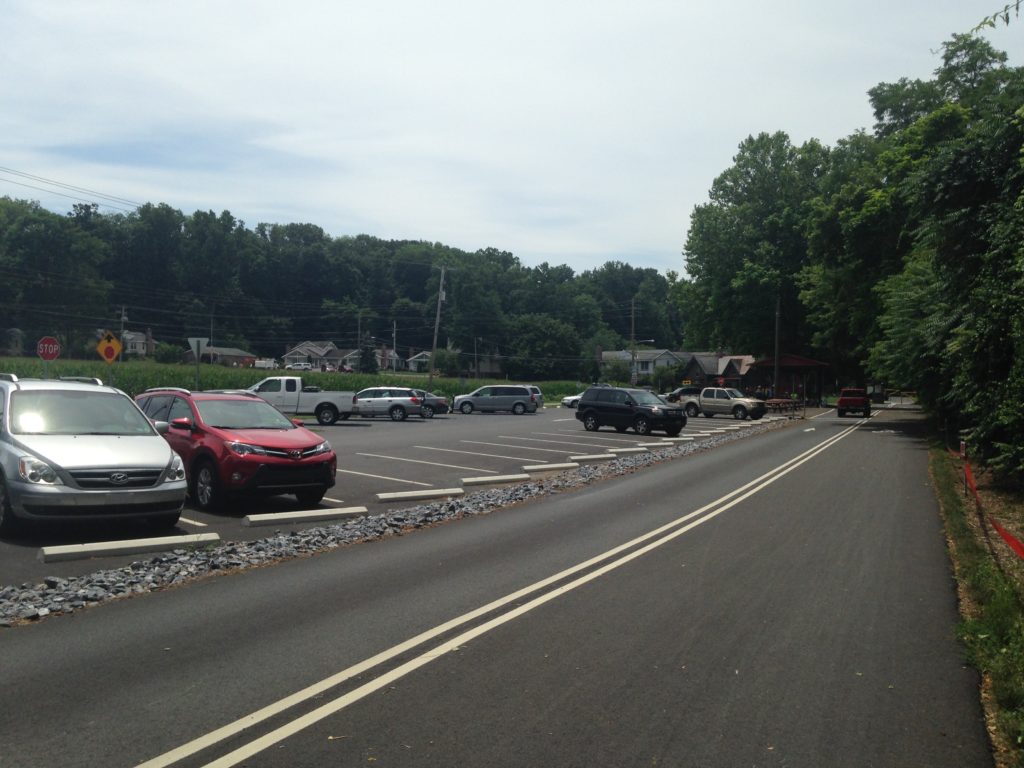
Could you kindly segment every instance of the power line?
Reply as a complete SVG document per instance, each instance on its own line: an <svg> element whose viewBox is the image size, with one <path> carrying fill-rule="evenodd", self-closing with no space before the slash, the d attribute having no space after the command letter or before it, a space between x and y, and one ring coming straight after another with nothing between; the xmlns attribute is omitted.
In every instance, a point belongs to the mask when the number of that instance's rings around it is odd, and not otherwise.
<svg viewBox="0 0 1024 768"><path fill-rule="evenodd" d="M132 206L132 209L140 207L142 204L132 200L111 195L87 188L81 187L6 167L0 166L0 172L6 173L64 189L97 197L119 204ZM20 183L9 180L12 183ZM23 183L22 186L30 186ZM42 191L50 191L43 188ZM52 194L62 194L56 192ZM38 189L42 188L32 187Z"/></svg>

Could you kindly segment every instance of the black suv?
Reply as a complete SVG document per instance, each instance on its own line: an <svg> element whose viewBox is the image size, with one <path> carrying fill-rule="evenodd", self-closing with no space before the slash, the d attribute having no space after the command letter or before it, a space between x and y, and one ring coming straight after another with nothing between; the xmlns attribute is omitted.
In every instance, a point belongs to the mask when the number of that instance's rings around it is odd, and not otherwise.
<svg viewBox="0 0 1024 768"><path fill-rule="evenodd" d="M621 432L632 427L638 435L646 435L654 430L663 431L673 437L679 435L688 420L683 409L669 405L658 396L643 389L607 387L590 387L580 398L575 418L582 421L586 430L595 431L604 426L610 426Z"/></svg>

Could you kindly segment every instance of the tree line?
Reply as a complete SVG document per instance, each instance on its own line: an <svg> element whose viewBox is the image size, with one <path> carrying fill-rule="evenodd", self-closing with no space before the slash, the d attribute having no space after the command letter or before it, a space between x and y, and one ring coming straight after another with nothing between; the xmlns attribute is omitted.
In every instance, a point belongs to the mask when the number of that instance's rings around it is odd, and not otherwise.
<svg viewBox="0 0 1024 768"><path fill-rule="evenodd" d="M580 274L566 266L525 266L512 254L494 247L468 252L438 243L331 235L315 224L258 224L252 229L226 211L185 214L165 204L146 204L129 213L104 214L95 205L77 205L64 217L23 199L0 198L0 329L20 329L26 340L57 332L67 349L92 355L95 328L120 327L121 319L179 350L188 336L212 336L214 343L275 357L302 339L329 340L344 348L394 343L402 355L431 349L444 265L438 346L461 352L461 368L470 369L473 353L498 356L510 378L593 380L600 350L622 348L633 339L654 339L657 347L771 356L776 348L828 362L839 385L877 381L916 391L922 403L968 439L980 458L1007 475L1024 477L1024 277L1022 172L1024 73L980 36L957 35L944 44L935 77L878 84L867 93L877 122L828 146L812 139L796 147L782 130L749 137L740 143L732 165L713 180L707 201L693 210L678 273L632 266L628 256Z"/></svg>

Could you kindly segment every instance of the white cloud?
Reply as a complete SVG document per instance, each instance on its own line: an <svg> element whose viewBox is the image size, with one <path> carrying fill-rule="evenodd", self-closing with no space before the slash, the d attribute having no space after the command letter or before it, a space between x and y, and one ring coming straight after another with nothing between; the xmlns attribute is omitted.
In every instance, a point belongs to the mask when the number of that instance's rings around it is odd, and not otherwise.
<svg viewBox="0 0 1024 768"><path fill-rule="evenodd" d="M988 0L828 3L805 1L759 3L562 1L506 4L439 2L254 2L215 4L186 0L164 5L108 0L101 2L7 2L0 88L0 165L136 201L164 202L184 210L227 210L253 227L258 221L316 223L333 235L366 234L437 241L468 250L492 246L513 252L526 264L568 264L579 271L613 260L678 271L690 214L748 134L784 129L796 143L815 137L828 144L873 122L866 91L881 81L931 76L942 42L998 9ZM73 201L11 184L18 178L0 173L0 194L37 199L58 211ZM988 35L1020 65L1022 20Z"/></svg>

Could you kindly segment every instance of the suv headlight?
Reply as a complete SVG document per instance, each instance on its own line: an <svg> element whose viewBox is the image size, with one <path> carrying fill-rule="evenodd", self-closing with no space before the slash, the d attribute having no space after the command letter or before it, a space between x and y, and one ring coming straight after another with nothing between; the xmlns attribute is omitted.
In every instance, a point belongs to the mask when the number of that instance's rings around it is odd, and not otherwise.
<svg viewBox="0 0 1024 768"><path fill-rule="evenodd" d="M240 456L255 455L259 455L263 456L267 455L263 447L237 441L235 442L228 442L224 444L229 450Z"/></svg>
<svg viewBox="0 0 1024 768"><path fill-rule="evenodd" d="M54 469L48 464L34 457L28 456L19 457L18 469L20 477L27 482L35 484L50 485L62 485L62 482Z"/></svg>
<svg viewBox="0 0 1024 768"><path fill-rule="evenodd" d="M329 442L325 440L314 448L313 448L310 455L316 455L326 453L332 450L331 446Z"/></svg>
<svg viewBox="0 0 1024 768"><path fill-rule="evenodd" d="M178 454L174 454L173 458L170 465L166 471L164 478L165 482L173 482L185 479L185 470L183 461Z"/></svg>

